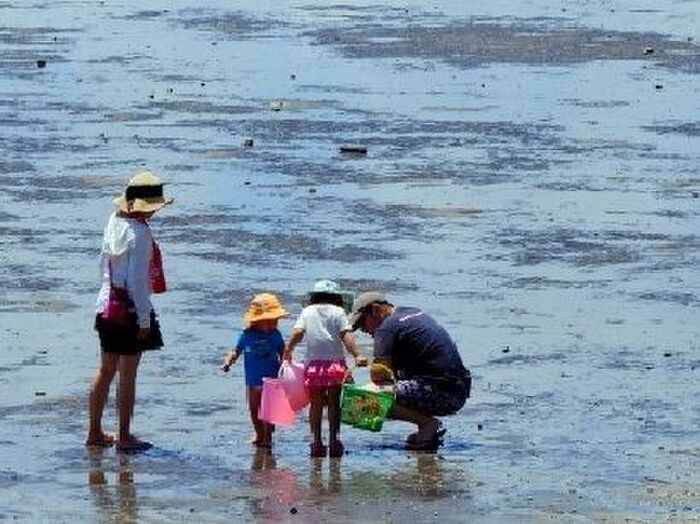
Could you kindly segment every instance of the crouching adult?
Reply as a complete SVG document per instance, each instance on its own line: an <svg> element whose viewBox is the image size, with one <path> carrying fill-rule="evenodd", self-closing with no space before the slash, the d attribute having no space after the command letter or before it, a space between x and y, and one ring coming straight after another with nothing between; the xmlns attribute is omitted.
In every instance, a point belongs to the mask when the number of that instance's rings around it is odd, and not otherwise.
<svg viewBox="0 0 700 524"><path fill-rule="evenodd" d="M395 378L396 403L389 417L417 424L417 431L408 435L406 442L407 448L420 450L437 449L446 430L437 417L453 414L462 408L470 394L471 384L471 373L464 366L457 347L446 330L431 317L420 309L413 307L393 306L381 292L372 291L360 294L354 301L350 319L353 329L360 329L373 337L374 359L370 374L374 383L384 383Z"/></svg>

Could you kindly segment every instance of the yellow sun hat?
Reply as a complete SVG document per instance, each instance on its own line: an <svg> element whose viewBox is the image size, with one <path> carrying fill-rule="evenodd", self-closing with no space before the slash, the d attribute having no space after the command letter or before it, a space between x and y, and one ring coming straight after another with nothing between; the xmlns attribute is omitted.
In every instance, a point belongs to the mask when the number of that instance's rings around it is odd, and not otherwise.
<svg viewBox="0 0 700 524"><path fill-rule="evenodd" d="M251 301L248 309L245 314L244 319L245 325L248 329L252 323L262 320L275 319L279 319L290 315L283 307L278 299L274 294L268 293L262 293L255 296Z"/></svg>

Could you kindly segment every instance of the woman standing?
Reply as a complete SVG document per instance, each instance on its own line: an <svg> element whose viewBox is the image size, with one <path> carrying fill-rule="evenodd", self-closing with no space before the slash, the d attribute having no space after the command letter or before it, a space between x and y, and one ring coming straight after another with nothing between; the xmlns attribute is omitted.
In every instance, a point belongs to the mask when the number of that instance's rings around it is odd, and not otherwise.
<svg viewBox="0 0 700 524"><path fill-rule="evenodd" d="M118 450L133 451L148 449L152 445L131 435L130 426L134 406L137 369L143 351L161 348L163 344L159 325L150 300L150 294L164 292L165 288L160 251L152 235L148 221L155 212L173 202L163 197L163 185L160 179L149 172L142 172L130 179L124 194L113 201L117 208L111 215L104 231L101 255L102 285L97 299L95 327L99 336L101 348L101 360L91 387L89 399L89 425L86 446L109 446L115 443L115 438L103 432L101 422L110 387L116 373L119 374L117 401L119 424L116 445Z"/></svg>

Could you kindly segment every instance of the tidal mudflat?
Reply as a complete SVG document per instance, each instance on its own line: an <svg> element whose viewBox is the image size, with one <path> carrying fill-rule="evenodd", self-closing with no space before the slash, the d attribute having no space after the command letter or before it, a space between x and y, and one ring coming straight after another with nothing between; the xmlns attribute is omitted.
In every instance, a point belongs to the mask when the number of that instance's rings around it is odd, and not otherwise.
<svg viewBox="0 0 700 524"><path fill-rule="evenodd" d="M622 522L695 521L700 510L700 352L698 345L700 231L700 46L698 4L679 0L628 2L343 2L152 2L36 1L0 3L0 501L0 519L24 521L327 521ZM459 414L446 419L447 443L437 454L409 454L398 445L410 427L395 422L376 435L343 428L348 454L340 461L309 460L304 421L277 433L273 455L255 453L250 446L242 368L221 375L217 363L238 332L246 300L257 291L274 290L295 314L307 289L318 278L335 278L350 290L383 289L396 303L422 306L449 327L475 377L473 397ZM161 175L177 202L154 220L154 231L162 242L170 291L154 300L161 315L167 348L146 356L141 369L134 430L157 445L139 456L83 448L87 389L99 354L92 324L100 233L116 196L129 176L146 167ZM340 151L351 143L367 151Z"/></svg>

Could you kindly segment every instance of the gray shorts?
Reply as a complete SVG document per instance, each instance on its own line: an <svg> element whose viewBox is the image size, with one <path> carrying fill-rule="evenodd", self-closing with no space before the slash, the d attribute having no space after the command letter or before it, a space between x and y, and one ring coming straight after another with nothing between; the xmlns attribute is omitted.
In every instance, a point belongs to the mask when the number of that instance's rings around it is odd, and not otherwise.
<svg viewBox="0 0 700 524"><path fill-rule="evenodd" d="M442 386L422 379L410 379L396 381L396 404L430 415L439 416L454 414L462 408L468 395L466 388L455 388Z"/></svg>

